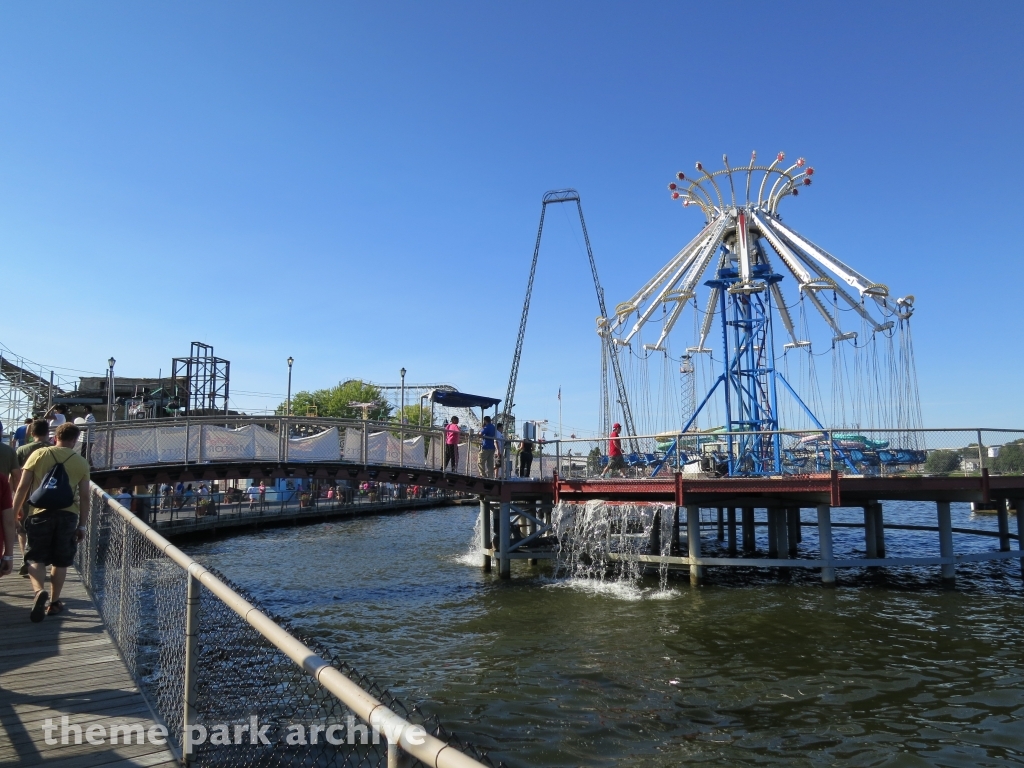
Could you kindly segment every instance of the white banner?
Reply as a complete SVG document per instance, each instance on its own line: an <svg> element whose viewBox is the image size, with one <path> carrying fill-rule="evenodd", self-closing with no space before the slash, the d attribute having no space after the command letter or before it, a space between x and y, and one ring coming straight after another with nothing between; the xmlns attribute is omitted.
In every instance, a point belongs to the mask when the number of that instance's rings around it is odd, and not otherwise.
<svg viewBox="0 0 1024 768"><path fill-rule="evenodd" d="M342 455L343 461L354 463L362 463L362 431L349 427L345 429Z"/></svg>
<svg viewBox="0 0 1024 768"><path fill-rule="evenodd" d="M340 457L340 437L338 429L335 427L314 436L294 439L289 439L287 458L289 462L338 461Z"/></svg>
<svg viewBox="0 0 1024 768"><path fill-rule="evenodd" d="M112 461L111 466L116 467L156 464L159 460L155 430L151 428L133 428L129 429L118 429L114 432Z"/></svg>

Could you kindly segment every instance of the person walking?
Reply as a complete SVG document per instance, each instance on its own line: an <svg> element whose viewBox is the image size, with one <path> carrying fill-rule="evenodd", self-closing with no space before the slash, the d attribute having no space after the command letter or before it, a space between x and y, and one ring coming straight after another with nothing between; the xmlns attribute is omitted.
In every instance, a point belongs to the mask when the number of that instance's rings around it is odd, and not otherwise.
<svg viewBox="0 0 1024 768"><path fill-rule="evenodd" d="M38 449L30 455L22 471L12 510L15 517L23 516L28 545L25 557L28 567L28 575L35 593L29 619L39 623L47 615L57 615L65 608L60 598L68 567L72 565L78 543L84 540L88 527L90 509L89 464L74 448L81 431L75 424L65 423L59 426L56 433L57 446ZM69 484L69 495L73 502L56 508L42 508L30 504L26 515L24 506L44 478L56 479L61 474L55 470L58 464L62 466ZM51 565L49 594L45 588L46 568ZM9 561L3 561L0 574L8 573L11 567ZM58 482L56 490L61 490Z"/></svg>
<svg viewBox="0 0 1024 768"><path fill-rule="evenodd" d="M33 418L26 418L23 424L17 428L14 434L11 447L16 449L30 441L30 429L33 422Z"/></svg>
<svg viewBox="0 0 1024 768"><path fill-rule="evenodd" d="M520 444L519 459L519 467L518 476L521 478L528 478L530 476L534 454L533 453L533 442L527 439L523 439Z"/></svg>
<svg viewBox="0 0 1024 768"><path fill-rule="evenodd" d="M497 428L492 424L490 416L484 416L483 422L483 426L480 433L482 439L480 451L478 457L478 469L481 477L490 478L494 477L495 439L497 435Z"/></svg>
<svg viewBox="0 0 1024 768"><path fill-rule="evenodd" d="M459 426L459 417L453 416L450 423L444 427L445 437L445 455L443 469L447 469L450 462L452 472L458 472L459 466L459 440L461 433Z"/></svg>
<svg viewBox="0 0 1024 768"><path fill-rule="evenodd" d="M259 486L259 501L261 509L264 508L266 499L266 487L265 482L261 479Z"/></svg>
<svg viewBox="0 0 1024 768"><path fill-rule="evenodd" d="M496 423L495 456L495 469L494 478L500 478L504 475L505 461L505 448L506 440L503 431L504 427L504 423Z"/></svg>
<svg viewBox="0 0 1024 768"><path fill-rule="evenodd" d="M619 423L614 423L608 442L608 464L602 472L600 478L606 478L610 472L618 472L620 476L625 477L625 464L622 453L620 436L621 426Z"/></svg>
<svg viewBox="0 0 1024 768"><path fill-rule="evenodd" d="M259 502L260 496L260 487L255 485L250 485L246 492L249 502L248 510L250 511L254 510Z"/></svg>
<svg viewBox="0 0 1024 768"><path fill-rule="evenodd" d="M31 455L41 449L50 447L49 436L50 432L48 423L44 420L40 419L32 421L28 431L28 442L18 448L16 452L18 467L17 478L20 479L21 474ZM27 541L23 520L19 518L15 522L18 539L23 555L26 553ZM23 563L18 573L23 577L28 579L28 561L23 559ZM11 486L15 491L20 484L12 475Z"/></svg>

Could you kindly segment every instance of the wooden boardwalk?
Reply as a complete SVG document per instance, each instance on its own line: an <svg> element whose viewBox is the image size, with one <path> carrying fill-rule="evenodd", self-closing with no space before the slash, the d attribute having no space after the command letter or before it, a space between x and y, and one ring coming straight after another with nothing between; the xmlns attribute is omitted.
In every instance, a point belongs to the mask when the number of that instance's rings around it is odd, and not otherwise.
<svg viewBox="0 0 1024 768"><path fill-rule="evenodd" d="M178 761L168 747L144 743L111 743L110 726L137 723L147 730L157 721L132 679L75 570L71 569L61 598L66 607L62 613L35 625L29 621L32 593L30 582L15 573L0 579L0 766L51 766L55 768L84 768L94 766L178 766ZM61 743L61 722L66 715L70 725L82 726L82 743L76 745L73 729L66 744ZM84 735L90 725L104 725L107 736L100 745L89 744ZM51 733L57 744L47 744L43 727L48 717L57 728Z"/></svg>

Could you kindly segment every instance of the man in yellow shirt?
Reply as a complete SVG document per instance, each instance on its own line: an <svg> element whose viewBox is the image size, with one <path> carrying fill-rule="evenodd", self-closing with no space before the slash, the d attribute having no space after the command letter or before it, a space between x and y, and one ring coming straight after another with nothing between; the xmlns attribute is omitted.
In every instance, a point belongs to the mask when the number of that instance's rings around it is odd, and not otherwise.
<svg viewBox="0 0 1024 768"><path fill-rule="evenodd" d="M88 463L74 448L80 433L79 427L69 422L59 425L56 434L57 446L40 449L32 453L22 470L22 475L14 501L13 514L20 518L26 501L35 488L56 464L63 464L74 493L74 502L63 509L38 509L31 506L24 518L28 546L24 558L29 564L28 572L35 594L30 618L34 622L42 621L45 615L59 614L64 607L59 599L68 568L73 562L78 543L84 539L87 530L90 508L90 471ZM45 591L46 565L52 566L50 577L52 596ZM1 573L6 573L9 566L4 561Z"/></svg>

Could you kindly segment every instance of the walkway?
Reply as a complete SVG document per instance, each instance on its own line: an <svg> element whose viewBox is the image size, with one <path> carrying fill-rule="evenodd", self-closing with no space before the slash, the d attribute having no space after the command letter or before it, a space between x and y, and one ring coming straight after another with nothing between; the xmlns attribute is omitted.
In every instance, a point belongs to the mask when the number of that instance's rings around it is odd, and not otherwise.
<svg viewBox="0 0 1024 768"><path fill-rule="evenodd" d="M70 725L80 725L84 734L89 725L104 725L107 735L112 725L138 724L148 731L155 723L151 711L126 669L76 571L70 568L62 599L67 607L62 614L32 625L28 617L32 594L29 581L16 575L0 578L0 625L2 632L0 652L0 765L45 766L56 768L90 768L94 766L178 766L178 761L166 746L133 743L112 745L107 737L101 745L75 744L73 729L68 744L61 744L60 719L67 715ZM49 717L58 727L52 736L58 743L47 745L43 727ZM20 556L15 565L20 568Z"/></svg>

